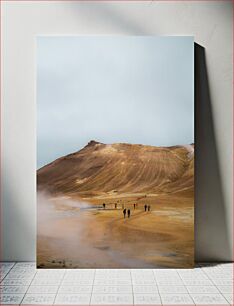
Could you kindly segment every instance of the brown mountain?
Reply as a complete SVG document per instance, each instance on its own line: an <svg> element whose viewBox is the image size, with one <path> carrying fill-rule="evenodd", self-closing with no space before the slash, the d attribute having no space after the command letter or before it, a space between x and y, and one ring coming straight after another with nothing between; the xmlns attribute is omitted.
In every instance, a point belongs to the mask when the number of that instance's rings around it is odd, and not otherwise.
<svg viewBox="0 0 234 306"><path fill-rule="evenodd" d="M77 197L93 197L108 194L125 194L129 193L133 194L142 193L148 194L169 193L183 193L189 196L193 194L194 178L194 145L165 147L159 147L125 143L105 144L94 141L90 141L84 148L79 151L60 158L45 166L37 171L37 182L38 190L45 190L53 194L62 194Z"/></svg>

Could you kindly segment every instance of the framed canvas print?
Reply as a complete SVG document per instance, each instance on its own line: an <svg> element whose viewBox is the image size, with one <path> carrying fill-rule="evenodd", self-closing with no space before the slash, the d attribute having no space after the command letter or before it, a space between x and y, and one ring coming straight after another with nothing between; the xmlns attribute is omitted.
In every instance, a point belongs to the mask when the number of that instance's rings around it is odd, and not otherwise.
<svg viewBox="0 0 234 306"><path fill-rule="evenodd" d="M194 42L193 37L185 36L170 37L146 36L41 36L37 38L37 268L189 268L194 266Z"/></svg>

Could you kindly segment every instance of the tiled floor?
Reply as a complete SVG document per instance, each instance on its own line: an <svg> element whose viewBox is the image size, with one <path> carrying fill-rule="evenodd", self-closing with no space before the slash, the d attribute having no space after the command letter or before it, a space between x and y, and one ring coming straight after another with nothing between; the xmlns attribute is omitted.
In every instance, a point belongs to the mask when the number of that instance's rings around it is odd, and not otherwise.
<svg viewBox="0 0 234 306"><path fill-rule="evenodd" d="M113 269L97 270L92 269L72 270L36 270L35 263L16 263L4 262L0 264L1 289L0 300L0 305L11 304L34 305L32 304L43 305L225 305L233 305L233 264L200 264L194 269Z"/></svg>

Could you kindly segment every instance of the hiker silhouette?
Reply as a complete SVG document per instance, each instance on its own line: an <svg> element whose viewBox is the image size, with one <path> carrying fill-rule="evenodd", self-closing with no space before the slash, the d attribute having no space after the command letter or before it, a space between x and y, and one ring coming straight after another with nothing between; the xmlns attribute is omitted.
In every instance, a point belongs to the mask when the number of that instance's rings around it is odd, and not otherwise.
<svg viewBox="0 0 234 306"><path fill-rule="evenodd" d="M131 210L129 208L127 212L128 214L128 218L130 218Z"/></svg>

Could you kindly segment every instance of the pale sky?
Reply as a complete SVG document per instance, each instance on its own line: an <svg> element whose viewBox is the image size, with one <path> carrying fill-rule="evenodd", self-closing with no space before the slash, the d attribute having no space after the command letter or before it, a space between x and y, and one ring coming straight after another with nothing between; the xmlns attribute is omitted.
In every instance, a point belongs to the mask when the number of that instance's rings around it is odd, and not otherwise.
<svg viewBox="0 0 234 306"><path fill-rule="evenodd" d="M164 146L194 143L194 37L186 36L163 37L157 36L42 36L37 38L37 164L38 168L62 156L79 150L91 140L95 140L105 143L116 143L120 142Z"/></svg>

